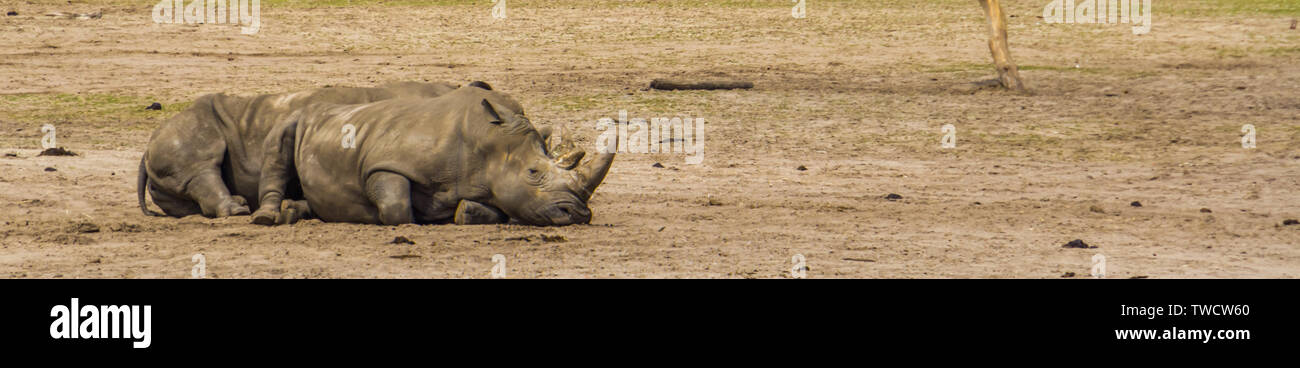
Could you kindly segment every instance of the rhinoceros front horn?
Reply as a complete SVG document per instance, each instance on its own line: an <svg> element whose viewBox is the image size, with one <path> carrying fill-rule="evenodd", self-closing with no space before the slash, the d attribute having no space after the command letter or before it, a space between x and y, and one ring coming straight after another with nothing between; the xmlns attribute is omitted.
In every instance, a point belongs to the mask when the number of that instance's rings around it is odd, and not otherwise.
<svg viewBox="0 0 1300 368"><path fill-rule="evenodd" d="M617 150L618 143L618 139L616 138L597 154L595 158L577 169L577 175L586 191L583 201L589 200L591 196L604 179L611 167Z"/></svg>

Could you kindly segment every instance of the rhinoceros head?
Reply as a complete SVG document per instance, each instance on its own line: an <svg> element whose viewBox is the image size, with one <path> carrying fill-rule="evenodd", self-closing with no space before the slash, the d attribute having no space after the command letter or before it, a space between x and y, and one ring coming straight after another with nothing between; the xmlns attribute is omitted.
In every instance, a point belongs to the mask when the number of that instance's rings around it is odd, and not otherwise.
<svg viewBox="0 0 1300 368"><path fill-rule="evenodd" d="M563 225L589 223L592 217L587 202L608 172L614 158L614 150L599 155L585 164L580 164L586 152L576 149L554 152L547 144L550 133L548 129L539 132L530 123L517 102L502 94L489 92L481 103L481 114L471 113L467 123L481 128L469 129L470 139L484 142L476 147L480 154L474 156L483 157L481 177L471 178L471 183L489 190L487 203L499 209L511 218L520 222L535 225ZM571 142L563 142L556 147L572 146Z"/></svg>

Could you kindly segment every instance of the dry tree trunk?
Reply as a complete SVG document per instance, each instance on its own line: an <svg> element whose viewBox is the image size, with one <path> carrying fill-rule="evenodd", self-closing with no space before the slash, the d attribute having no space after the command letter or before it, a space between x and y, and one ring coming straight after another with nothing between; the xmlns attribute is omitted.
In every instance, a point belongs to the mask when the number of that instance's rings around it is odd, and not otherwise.
<svg viewBox="0 0 1300 368"><path fill-rule="evenodd" d="M655 79L650 83L650 88L661 90L714 90L737 89L748 89L753 88L753 83L748 81L734 80L703 80L699 81L695 80L677 79Z"/></svg>
<svg viewBox="0 0 1300 368"><path fill-rule="evenodd" d="M1007 37L1007 23L1005 13L998 0L979 0L990 22L990 36L989 45L999 76L998 80L1003 87L1016 91L1023 91L1025 88L1018 73L1018 69L1011 58Z"/></svg>

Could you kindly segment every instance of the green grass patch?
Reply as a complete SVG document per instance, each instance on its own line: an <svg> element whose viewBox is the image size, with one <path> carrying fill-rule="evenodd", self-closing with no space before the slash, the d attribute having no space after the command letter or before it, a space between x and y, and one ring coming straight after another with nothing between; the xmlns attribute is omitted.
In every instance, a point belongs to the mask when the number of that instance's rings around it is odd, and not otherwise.
<svg viewBox="0 0 1300 368"><path fill-rule="evenodd" d="M160 121L191 106L192 101L168 103L154 96L141 96L100 93L74 94L61 93L57 94L17 94L0 96L0 100L6 108L0 111L0 120L10 121L22 124L67 123L103 126L138 127L145 129L151 128L152 124L148 127L140 127L140 123ZM144 109L154 102L159 102L164 108L160 111Z"/></svg>

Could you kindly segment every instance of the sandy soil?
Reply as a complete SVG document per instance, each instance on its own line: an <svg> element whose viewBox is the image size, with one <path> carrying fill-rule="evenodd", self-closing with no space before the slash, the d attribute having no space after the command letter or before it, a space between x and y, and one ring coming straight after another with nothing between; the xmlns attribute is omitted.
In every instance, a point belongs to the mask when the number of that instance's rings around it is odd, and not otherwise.
<svg viewBox="0 0 1300 368"><path fill-rule="evenodd" d="M812 3L807 19L793 19L784 1L751 6L633 1L511 1L508 20L492 20L489 5L329 7L265 6L261 32L247 37L230 25L154 25L147 6L115 1L41 4L5 0L0 9L19 13L0 17L0 154L0 193L0 278L190 278L193 254L204 254L208 278L489 277L494 253L505 255L508 277L629 278L654 277L789 278L794 254L806 256L809 278L1088 278L1094 254L1105 255L1109 278L1288 278L1300 276L1300 225L1281 225L1300 216L1300 30L1289 30L1293 15L1219 12L1191 6L1158 11L1152 33L1135 37L1126 25L1042 24L1040 1L1014 1L1009 5L1012 50L1031 93L1017 94L975 88L970 83L992 77L981 14L973 1ZM268 93L331 85L371 85L392 80L486 81L523 102L535 124L572 128L589 145L597 118L627 110L632 117L697 117L707 119L704 163L688 166L681 154L623 154L592 201L594 224L559 228L512 226L375 226L310 222L272 228L251 225L248 218L151 218L141 215L135 200L136 165L150 133L162 120L205 92ZM646 90L651 78L668 77L737 77L755 82L752 91L674 92ZM38 157L42 123L58 127L58 143L81 155L74 157ZM43 12L101 10L102 20L50 19ZM1242 149L1242 124L1256 126L1258 148ZM940 148L941 126L957 128L957 148ZM1079 238L1096 249L1061 248ZM151 101L163 103L164 111L144 111ZM389 244L398 235L416 244Z"/></svg>

